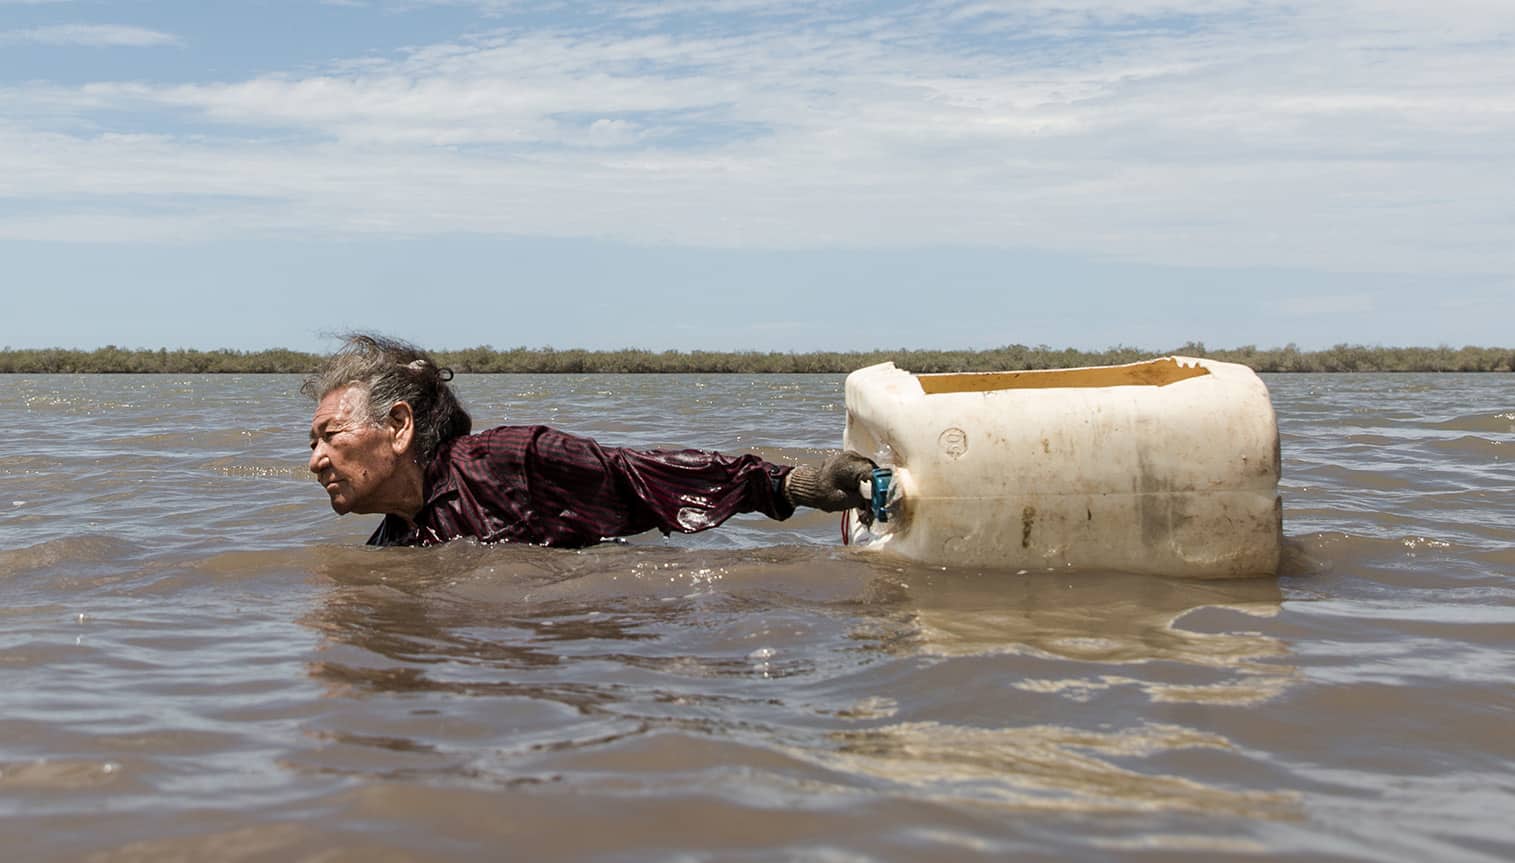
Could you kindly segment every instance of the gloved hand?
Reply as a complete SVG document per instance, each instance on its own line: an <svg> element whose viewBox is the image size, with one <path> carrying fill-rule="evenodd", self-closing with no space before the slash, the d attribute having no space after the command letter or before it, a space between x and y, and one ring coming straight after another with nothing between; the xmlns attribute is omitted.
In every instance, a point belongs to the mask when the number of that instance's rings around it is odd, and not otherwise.
<svg viewBox="0 0 1515 863"><path fill-rule="evenodd" d="M872 460L854 452L845 451L826 458L819 467L803 465L790 472L785 479L783 490L788 501L795 506L806 506L830 512L866 507L870 502L861 495L859 484L865 480L869 480L876 465Z"/></svg>

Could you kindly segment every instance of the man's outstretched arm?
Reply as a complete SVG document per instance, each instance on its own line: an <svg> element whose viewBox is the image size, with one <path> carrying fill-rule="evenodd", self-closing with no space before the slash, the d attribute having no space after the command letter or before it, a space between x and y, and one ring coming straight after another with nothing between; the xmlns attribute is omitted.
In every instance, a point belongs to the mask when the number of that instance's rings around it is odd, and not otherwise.
<svg viewBox="0 0 1515 863"><path fill-rule="evenodd" d="M793 468L768 462L755 455L728 456L701 450L647 451L600 446L596 441L537 426L529 431L527 445L517 453L502 453L497 468L523 477L537 541L555 545L586 545L606 537L630 535L654 528L666 532L693 532L717 526L739 512L759 512L773 519L787 519L798 505L835 511L865 504L858 490L859 481L869 477L873 463L853 453L835 454L818 467Z"/></svg>

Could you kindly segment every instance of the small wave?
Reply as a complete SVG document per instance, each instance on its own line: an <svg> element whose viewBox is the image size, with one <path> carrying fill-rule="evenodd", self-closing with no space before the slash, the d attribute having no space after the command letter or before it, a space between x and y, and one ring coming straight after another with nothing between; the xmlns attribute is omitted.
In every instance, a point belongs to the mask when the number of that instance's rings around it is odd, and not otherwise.
<svg viewBox="0 0 1515 863"><path fill-rule="evenodd" d="M294 464L286 462L252 461L234 458L219 458L206 463L205 468L224 475L238 477L279 479L284 480L289 479L307 482L311 480L311 475L305 464Z"/></svg>
<svg viewBox="0 0 1515 863"><path fill-rule="evenodd" d="M1419 426L1413 415L1407 414L1390 415L1382 413L1375 409L1352 410L1346 415L1335 411L1331 415L1311 418L1309 436L1336 434L1352 431L1371 434L1368 430L1387 429L1396 429Z"/></svg>
<svg viewBox="0 0 1515 863"><path fill-rule="evenodd" d="M1457 554L1464 554L1467 549L1456 549L1453 542L1437 538L1418 535L1408 535L1395 537L1365 536L1339 532L1321 532L1303 536L1291 537L1286 544L1304 554L1327 554L1336 557L1401 554L1406 551L1435 550L1450 550Z"/></svg>
<svg viewBox="0 0 1515 863"><path fill-rule="evenodd" d="M1415 476L1385 471L1378 469L1362 469L1344 466L1339 464L1322 464L1313 469L1309 474L1310 484L1361 490L1382 491L1405 491L1415 488L1418 480Z"/></svg>
<svg viewBox="0 0 1515 863"><path fill-rule="evenodd" d="M277 574L290 572L307 573L315 569L334 552L339 556L349 551L361 551L361 549L331 549L319 546L308 546L276 549L223 551L173 567L166 575L142 584L136 592L157 593L172 593L192 586L206 583L208 575L219 585L245 580L261 580Z"/></svg>
<svg viewBox="0 0 1515 863"><path fill-rule="evenodd" d="M0 457L0 474L9 475L24 475L56 470L63 464L63 460L55 456L31 453Z"/></svg>
<svg viewBox="0 0 1515 863"><path fill-rule="evenodd" d="M169 431L111 437L99 442L103 445L126 450L172 451L177 452L199 450L227 450L244 449L256 441L265 441L273 437L287 437L295 441L298 436L288 429L245 429L221 428L190 431Z"/></svg>
<svg viewBox="0 0 1515 863"><path fill-rule="evenodd" d="M1478 550L1452 539L1412 534L1397 536L1368 536L1339 532L1321 532L1286 538L1284 545L1284 561L1280 573L1287 575L1308 575L1327 571L1339 564L1396 561L1427 555L1437 555L1461 560L1477 554Z"/></svg>
<svg viewBox="0 0 1515 863"><path fill-rule="evenodd" d="M1507 548L1488 548L1483 540L1453 533L1430 535L1411 533L1377 536L1337 532L1324 532L1286 538L1280 576L1328 580L1339 589L1338 579L1349 579L1358 585L1354 590L1387 590L1398 593L1422 592L1428 597L1443 596L1455 591L1508 591L1511 566L1515 564L1515 552ZM1294 598L1304 598L1299 592L1321 590L1299 581L1290 591Z"/></svg>
<svg viewBox="0 0 1515 863"><path fill-rule="evenodd" d="M1411 595L1403 598L1381 599L1354 597L1349 600L1325 600L1312 603L1297 610L1301 613L1380 621L1396 621L1402 623L1443 624L1446 628L1429 631L1437 634L1445 633L1465 642L1472 639L1472 626L1515 627L1515 607L1500 605L1478 605L1467 602L1443 603L1428 602L1424 596ZM1403 626L1400 630L1407 635L1416 631Z"/></svg>
<svg viewBox="0 0 1515 863"><path fill-rule="evenodd" d="M0 788L16 791L51 791L66 790L73 791L103 787L114 783L120 779L122 774L122 765L113 761L99 761L72 759L42 760L26 763L0 764Z"/></svg>
<svg viewBox="0 0 1515 863"><path fill-rule="evenodd" d="M1440 454L1464 458L1486 459L1491 460L1510 457L1515 454L1515 450L1504 442L1471 435L1464 435L1454 439L1429 441L1424 446Z"/></svg>
<svg viewBox="0 0 1515 863"><path fill-rule="evenodd" d="M1298 817L1300 798L1291 792L1233 791L1152 770L1137 771L1130 766L1137 760L1185 750L1231 751L1234 745L1223 737L1175 726L1151 724L1116 732L1097 732L1049 725L999 729L982 729L929 722L912 722L834 734L835 749L821 751L793 749L790 754L851 775L871 777L896 788L929 788L934 795L1029 811L1098 812L1104 813L1161 811L1277 819Z"/></svg>
<svg viewBox="0 0 1515 863"><path fill-rule="evenodd" d="M1478 433L1515 434L1515 411L1494 414L1479 414L1462 416L1439 422L1426 424L1431 428L1453 431L1460 431Z"/></svg>
<svg viewBox="0 0 1515 863"><path fill-rule="evenodd" d="M104 399L88 393L63 395L54 393L27 397L24 402L28 412L46 415L81 416L92 417L103 411L130 411L143 407L139 403Z"/></svg>
<svg viewBox="0 0 1515 863"><path fill-rule="evenodd" d="M1402 439L1386 435L1367 433L1348 434L1342 439L1346 442L1353 444L1378 447L1385 446L1391 446L1401 443Z"/></svg>
<svg viewBox="0 0 1515 863"><path fill-rule="evenodd" d="M1501 548L1468 552L1469 559L1485 563L1492 569L1500 570L1509 573L1515 573L1515 547L1505 547Z"/></svg>
<svg viewBox="0 0 1515 863"><path fill-rule="evenodd" d="M11 550L0 550L0 576L54 567L65 564L83 564L105 562L129 557L139 552L139 547L132 543L113 536L99 535L83 535L50 540L26 548Z"/></svg>

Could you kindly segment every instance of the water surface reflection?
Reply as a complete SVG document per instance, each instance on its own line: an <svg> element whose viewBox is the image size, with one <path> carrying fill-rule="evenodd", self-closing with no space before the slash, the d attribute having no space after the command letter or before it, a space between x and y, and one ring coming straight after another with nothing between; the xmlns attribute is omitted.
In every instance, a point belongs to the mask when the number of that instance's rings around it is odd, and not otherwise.
<svg viewBox="0 0 1515 863"><path fill-rule="evenodd" d="M1166 705L1245 706L1276 696L1292 678L1286 645L1241 625L1278 612L1282 598L1275 580L1193 583L1117 574L1072 577L901 568L848 552L810 547L698 551L652 546L607 546L580 552L460 544L437 549L334 552L319 567L326 593L305 622L325 637L308 670L337 703L362 704L316 732L328 745L313 756L315 769L517 787L524 783L639 784L674 764L738 796L761 795L764 785L815 784L831 793L920 795L956 805L1068 810L1207 812L1270 818L1294 814L1295 796L1234 781L1244 756L1216 729L1193 727L1159 709ZM1067 722L1069 700L1094 707ZM353 754L353 748L384 750L381 759ZM1097 715L1121 716L1121 723L1086 723Z"/></svg>

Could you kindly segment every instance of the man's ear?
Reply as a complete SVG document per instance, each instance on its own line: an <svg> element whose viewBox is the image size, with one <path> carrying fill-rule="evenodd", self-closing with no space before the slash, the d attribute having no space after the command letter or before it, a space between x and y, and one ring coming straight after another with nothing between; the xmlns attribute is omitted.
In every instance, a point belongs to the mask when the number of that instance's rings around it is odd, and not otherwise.
<svg viewBox="0 0 1515 863"><path fill-rule="evenodd" d="M386 427L391 435L391 447L396 455L403 455L410 449L415 437L414 415L411 407L406 401L398 401L391 409L387 418Z"/></svg>

